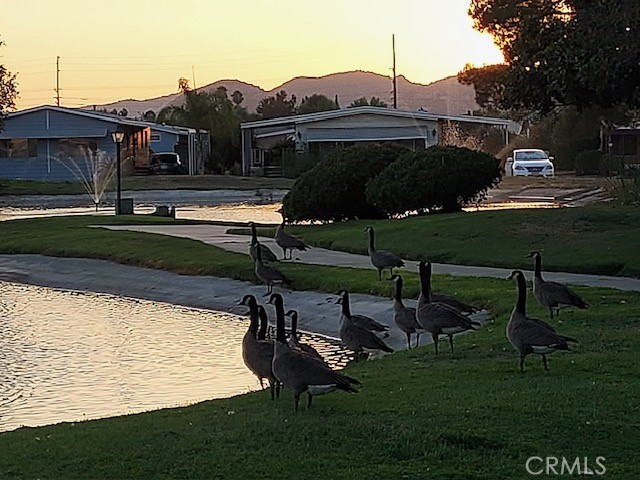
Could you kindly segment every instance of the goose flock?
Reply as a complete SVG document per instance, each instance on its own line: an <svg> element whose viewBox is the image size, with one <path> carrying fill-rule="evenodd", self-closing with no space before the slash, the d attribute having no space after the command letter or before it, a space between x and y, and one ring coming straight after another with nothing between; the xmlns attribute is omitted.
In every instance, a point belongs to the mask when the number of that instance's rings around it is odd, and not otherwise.
<svg viewBox="0 0 640 480"><path fill-rule="evenodd" d="M259 243L255 225L250 222L251 234L249 253L253 260L256 277L267 286L268 304L275 310L276 326L275 338L267 338L268 315L266 310L253 295L245 295L240 304L248 306L250 323L242 343L242 355L247 368L256 375L262 387L267 380L272 400L278 399L281 388L291 389L294 395L294 410L298 410L300 395L307 393L307 407L311 406L313 397L339 390L355 394L361 384L358 380L334 370L313 346L301 341L298 332L299 311L292 309L285 312L283 295L273 292L274 286L292 285L291 281L273 264L278 258L268 247ZM376 249L374 228L370 226L365 229L369 238L368 253L381 281L383 270L388 270L395 285L393 300L393 320L398 329L406 335L407 348L418 346L421 333L429 334L438 356L440 337L448 337L451 355L454 355L454 336L481 328L482 323L478 321L480 309L447 295L432 293L432 263L427 261L419 262L420 293L416 307L406 306L402 298L403 278L392 270L404 266L404 262L392 252ZM541 319L527 316L526 309L527 284L522 270L514 270L508 278L515 281L517 294L515 305L508 322L506 336L518 353L520 371L524 373L525 358L531 354L540 354L545 370L548 370L547 355L558 350L570 350L570 345L578 342L574 338L558 333L553 326ZM342 343L356 354L356 359L368 356L372 353L391 353L395 350L385 342L390 330L388 326L360 313L352 313L348 291L341 289L335 302L341 306L339 336ZM536 251L528 255L534 262L533 293L538 302L549 310L550 317L559 315L560 309L569 307L588 308L588 304L564 284L543 280L541 270L541 253ZM277 230L275 240L283 251L283 259L291 258L293 249L304 250L310 247L285 231L286 218L282 212L283 219ZM291 318L290 336L286 336L285 317Z"/></svg>

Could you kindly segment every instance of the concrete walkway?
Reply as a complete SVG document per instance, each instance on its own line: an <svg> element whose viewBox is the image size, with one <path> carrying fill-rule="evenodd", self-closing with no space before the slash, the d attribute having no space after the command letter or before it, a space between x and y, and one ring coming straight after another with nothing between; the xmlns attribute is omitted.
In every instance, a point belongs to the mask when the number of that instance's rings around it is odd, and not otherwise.
<svg viewBox="0 0 640 480"><path fill-rule="evenodd" d="M237 305L243 294L254 294L261 304L265 302L265 286L224 278L180 275L160 270L128 266L101 260L49 257L41 255L0 255L0 287L2 281L22 283L71 290L99 292L227 312L243 315L247 309ZM335 304L337 297L323 292L303 291L285 291L278 289L285 296L286 308L298 309L301 316L299 321L301 330L337 337L339 329L340 307ZM112 230L130 230L195 239L235 252L248 253L248 236L226 234L227 226L201 225L167 225L163 226L108 226ZM362 294L351 294L352 311L370 316L391 327L390 336L384 340L395 349L406 349L406 339L393 322L392 299ZM305 252L296 252L295 262L324 265L338 265L350 267L372 269L368 256L350 254L317 248L312 248ZM640 280L625 278L548 272L546 278L579 285L607 287L640 292ZM434 273L467 276L505 278L511 272L507 269L434 264ZM260 239L280 255L281 251L269 237ZM417 272L417 262L408 261L406 269ZM415 306L415 300L406 300L407 306ZM423 335L421 344L429 343L430 339ZM487 315L481 315L478 320L486 319ZM372 282L377 275L372 270ZM273 318L273 311L269 306L268 311Z"/></svg>
<svg viewBox="0 0 640 480"><path fill-rule="evenodd" d="M129 230L141 232L160 234L193 239L222 248L229 251L248 254L248 247L249 237L245 235L235 235L227 234L228 226L210 225L155 225L129 226L109 226L103 227L113 230ZM640 291L640 279L622 277L554 272L544 272L544 279L568 284L595 287L605 287L628 291ZM372 265L368 256L318 248L312 248L303 252L296 252L294 261L299 263L373 269ZM470 276L475 277L506 278L511 273L511 269L433 263L433 270L434 274L447 274L455 276ZM280 257L282 252L273 239L266 237L259 237L259 241L268 246ZM406 260L406 270L417 272L419 262ZM528 270L524 273L529 278L533 277L533 272ZM363 235L363 243L367 240Z"/></svg>

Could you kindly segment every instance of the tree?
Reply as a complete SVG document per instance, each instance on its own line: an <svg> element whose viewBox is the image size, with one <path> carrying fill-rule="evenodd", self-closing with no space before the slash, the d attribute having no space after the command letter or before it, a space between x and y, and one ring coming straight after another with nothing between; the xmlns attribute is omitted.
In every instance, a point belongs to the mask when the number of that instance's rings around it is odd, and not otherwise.
<svg viewBox="0 0 640 480"><path fill-rule="evenodd" d="M122 108L118 113L119 117L120 116L126 117L128 114L128 110L126 108Z"/></svg>
<svg viewBox="0 0 640 480"><path fill-rule="evenodd" d="M307 220L338 221L349 219L380 218L384 216L382 211L366 201L365 190L367 184L387 166L408 151L406 148L391 144L381 145L357 145L347 148L335 150L314 167L301 175L283 199L283 206L288 218L295 221Z"/></svg>
<svg viewBox="0 0 640 480"><path fill-rule="evenodd" d="M504 64L499 64L476 68L470 64L466 64L462 71L458 73L457 78L460 83L474 86L476 103L487 111L498 111L503 109L502 103L504 96L504 79L508 67Z"/></svg>
<svg viewBox="0 0 640 480"><path fill-rule="evenodd" d="M304 97L298 109L299 114L309 113L325 111L334 110L339 108L335 101L330 100L329 98L324 95L318 94L314 94L309 97Z"/></svg>
<svg viewBox="0 0 640 480"><path fill-rule="evenodd" d="M237 90L236 90L231 94L231 99L234 105L238 106L244 101L244 97L243 93Z"/></svg>
<svg viewBox="0 0 640 480"><path fill-rule="evenodd" d="M4 65L0 65L0 131L3 129L4 121L3 121L7 113L11 110L15 109L15 101L18 95L17 86L16 75L7 70ZM0 41L0 47L4 45L4 41Z"/></svg>
<svg viewBox="0 0 640 480"><path fill-rule="evenodd" d="M472 0L469 11L477 30L490 33L504 54L506 70L495 69L493 73L497 75L504 89L498 101L501 108L530 109L547 112L560 105L572 105L580 109L592 106L608 107L620 104L633 108L640 107L640 48L636 39L640 28L640 0L539 0L531 1L509 0Z"/></svg>
<svg viewBox="0 0 640 480"><path fill-rule="evenodd" d="M156 120L156 115L154 111L153 110L149 110L145 112L143 116L144 120L148 122L155 122Z"/></svg>
<svg viewBox="0 0 640 480"><path fill-rule="evenodd" d="M372 96L370 100L367 100L366 97L361 97L353 101L347 108L350 108L364 106L373 106L377 107L388 108L388 105L378 97Z"/></svg>
<svg viewBox="0 0 640 480"><path fill-rule="evenodd" d="M162 109L157 116L157 122L172 125L183 126L210 131L212 149L207 167L207 171L222 173L233 169L235 164L239 164L241 156L240 141L240 123L245 119L246 109L228 98L227 88L220 86L213 92L195 91L190 88L187 80L179 79L179 86L184 96L184 104L180 106L173 106Z"/></svg>
<svg viewBox="0 0 640 480"><path fill-rule="evenodd" d="M433 146L428 149L407 153L381 171L366 187L366 195L367 201L389 215L411 212L425 213L458 211L466 204L480 200L486 195L487 189L498 184L501 178L501 170L498 160L491 155L466 148L447 146Z"/></svg>
<svg viewBox="0 0 640 480"><path fill-rule="evenodd" d="M296 112L296 105L297 99L295 95L291 94L291 99L287 100L287 94L283 89L274 96L267 97L261 100L256 108L256 112L262 119L266 119L294 115Z"/></svg>

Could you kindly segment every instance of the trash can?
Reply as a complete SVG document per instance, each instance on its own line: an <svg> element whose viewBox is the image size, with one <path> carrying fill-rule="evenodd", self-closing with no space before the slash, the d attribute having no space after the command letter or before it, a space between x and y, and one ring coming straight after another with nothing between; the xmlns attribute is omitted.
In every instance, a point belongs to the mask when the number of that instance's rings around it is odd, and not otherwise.
<svg viewBox="0 0 640 480"><path fill-rule="evenodd" d="M119 208L117 210L117 214L120 215L134 215L133 200L132 198L124 198L120 200Z"/></svg>

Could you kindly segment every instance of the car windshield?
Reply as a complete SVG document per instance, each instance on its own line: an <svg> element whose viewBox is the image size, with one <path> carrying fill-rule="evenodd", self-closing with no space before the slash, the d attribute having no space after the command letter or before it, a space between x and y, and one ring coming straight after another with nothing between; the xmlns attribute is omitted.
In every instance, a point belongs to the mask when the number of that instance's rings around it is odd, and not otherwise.
<svg viewBox="0 0 640 480"><path fill-rule="evenodd" d="M177 159L175 155L166 154L164 155L154 155L151 161L153 163L173 164L178 163Z"/></svg>
<svg viewBox="0 0 640 480"><path fill-rule="evenodd" d="M516 152L515 160L521 161L538 160L544 160L548 159L547 154L542 151L523 151L521 152Z"/></svg>

